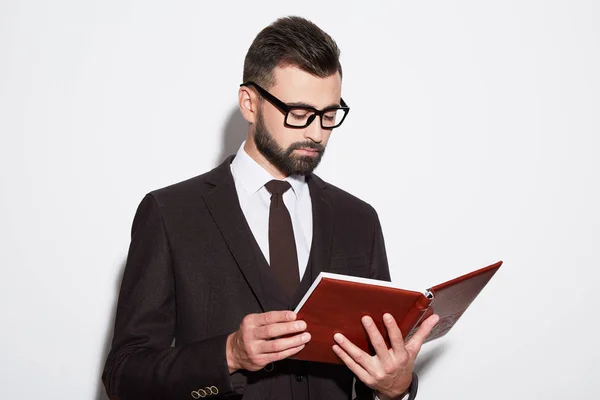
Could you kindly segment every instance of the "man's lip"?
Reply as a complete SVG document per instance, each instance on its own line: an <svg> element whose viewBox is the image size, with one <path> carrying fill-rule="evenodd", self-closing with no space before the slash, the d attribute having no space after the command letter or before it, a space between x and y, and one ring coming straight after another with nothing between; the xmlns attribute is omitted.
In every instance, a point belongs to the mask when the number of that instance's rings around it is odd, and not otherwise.
<svg viewBox="0 0 600 400"><path fill-rule="evenodd" d="M299 148L296 150L301 150L311 152L319 152L319 150L318 149L310 148Z"/></svg>

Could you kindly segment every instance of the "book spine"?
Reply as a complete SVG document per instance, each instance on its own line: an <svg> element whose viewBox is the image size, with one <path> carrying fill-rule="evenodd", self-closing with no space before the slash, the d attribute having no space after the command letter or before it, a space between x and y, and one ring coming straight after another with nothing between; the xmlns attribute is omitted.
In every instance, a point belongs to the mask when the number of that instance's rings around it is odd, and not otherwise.
<svg viewBox="0 0 600 400"><path fill-rule="evenodd" d="M432 314L431 306L432 300L423 295L417 299L413 307L408 313L402 322L400 326L402 332L404 336L404 340L407 341L412 337L417 330L423 320L428 316ZM403 333L408 332L407 335Z"/></svg>

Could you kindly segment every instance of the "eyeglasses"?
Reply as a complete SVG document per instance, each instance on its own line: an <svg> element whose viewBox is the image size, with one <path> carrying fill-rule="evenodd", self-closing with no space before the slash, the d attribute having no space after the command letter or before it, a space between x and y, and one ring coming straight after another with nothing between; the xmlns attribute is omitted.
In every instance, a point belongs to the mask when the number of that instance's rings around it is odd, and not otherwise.
<svg viewBox="0 0 600 400"><path fill-rule="evenodd" d="M274 96L254 82L248 81L239 86L254 87L262 97L268 101L285 114L284 125L291 128L304 128L310 125L318 115L319 115L322 129L330 130L340 126L349 112L349 108L342 98L340 101L341 106L335 107L329 107L322 110L318 110L311 106L297 105L288 105Z"/></svg>

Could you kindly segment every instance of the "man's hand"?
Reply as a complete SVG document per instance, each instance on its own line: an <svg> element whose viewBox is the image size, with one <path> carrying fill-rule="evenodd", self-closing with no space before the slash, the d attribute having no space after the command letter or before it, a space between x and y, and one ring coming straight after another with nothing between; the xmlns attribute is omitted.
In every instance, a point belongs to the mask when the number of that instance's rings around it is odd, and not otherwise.
<svg viewBox="0 0 600 400"><path fill-rule="evenodd" d="M408 388L412 380L412 373L415 359L425 339L440 318L434 314L425 320L409 341L405 344L400 330L394 318L389 314L385 314L383 318L390 340L391 348L388 349L383 337L370 316L363 317L362 321L376 354L372 356L360 349L339 333L333 336L338 345L333 345L333 350L356 376L360 380L372 389L377 391L380 398L394 398L403 394Z"/></svg>
<svg viewBox="0 0 600 400"><path fill-rule="evenodd" d="M257 371L264 367L268 364L286 358L299 352L311 338L309 333L303 332L306 328L306 323L302 321L296 321L296 314L291 311L273 311L265 313L247 315L243 320L239 329L227 337L226 352L227 361L230 373L243 369L250 371ZM296 335L283 338L279 337L296 334Z"/></svg>

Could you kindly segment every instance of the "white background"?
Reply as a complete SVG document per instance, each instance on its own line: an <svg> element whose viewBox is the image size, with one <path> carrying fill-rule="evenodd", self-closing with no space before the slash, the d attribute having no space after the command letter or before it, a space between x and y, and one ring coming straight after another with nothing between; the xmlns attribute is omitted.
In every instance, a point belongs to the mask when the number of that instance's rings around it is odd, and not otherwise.
<svg viewBox="0 0 600 400"><path fill-rule="evenodd" d="M421 377L419 399L600 399L598 376L600 353L597 343L600 223L600 120L600 3L596 1L304 1L297 2L103 1L0 1L0 6L0 308L0 399L105 399L99 379L111 334L115 303L127 250L133 213L146 192L208 171L237 149L247 129L235 106L245 53L257 32L278 17L295 13L310 18L331 34L341 47L344 72L343 97L352 109L343 127L335 131L318 175L374 205L382 220L394 282L417 291L502 259L504 266L448 336L423 348L416 367Z"/></svg>

